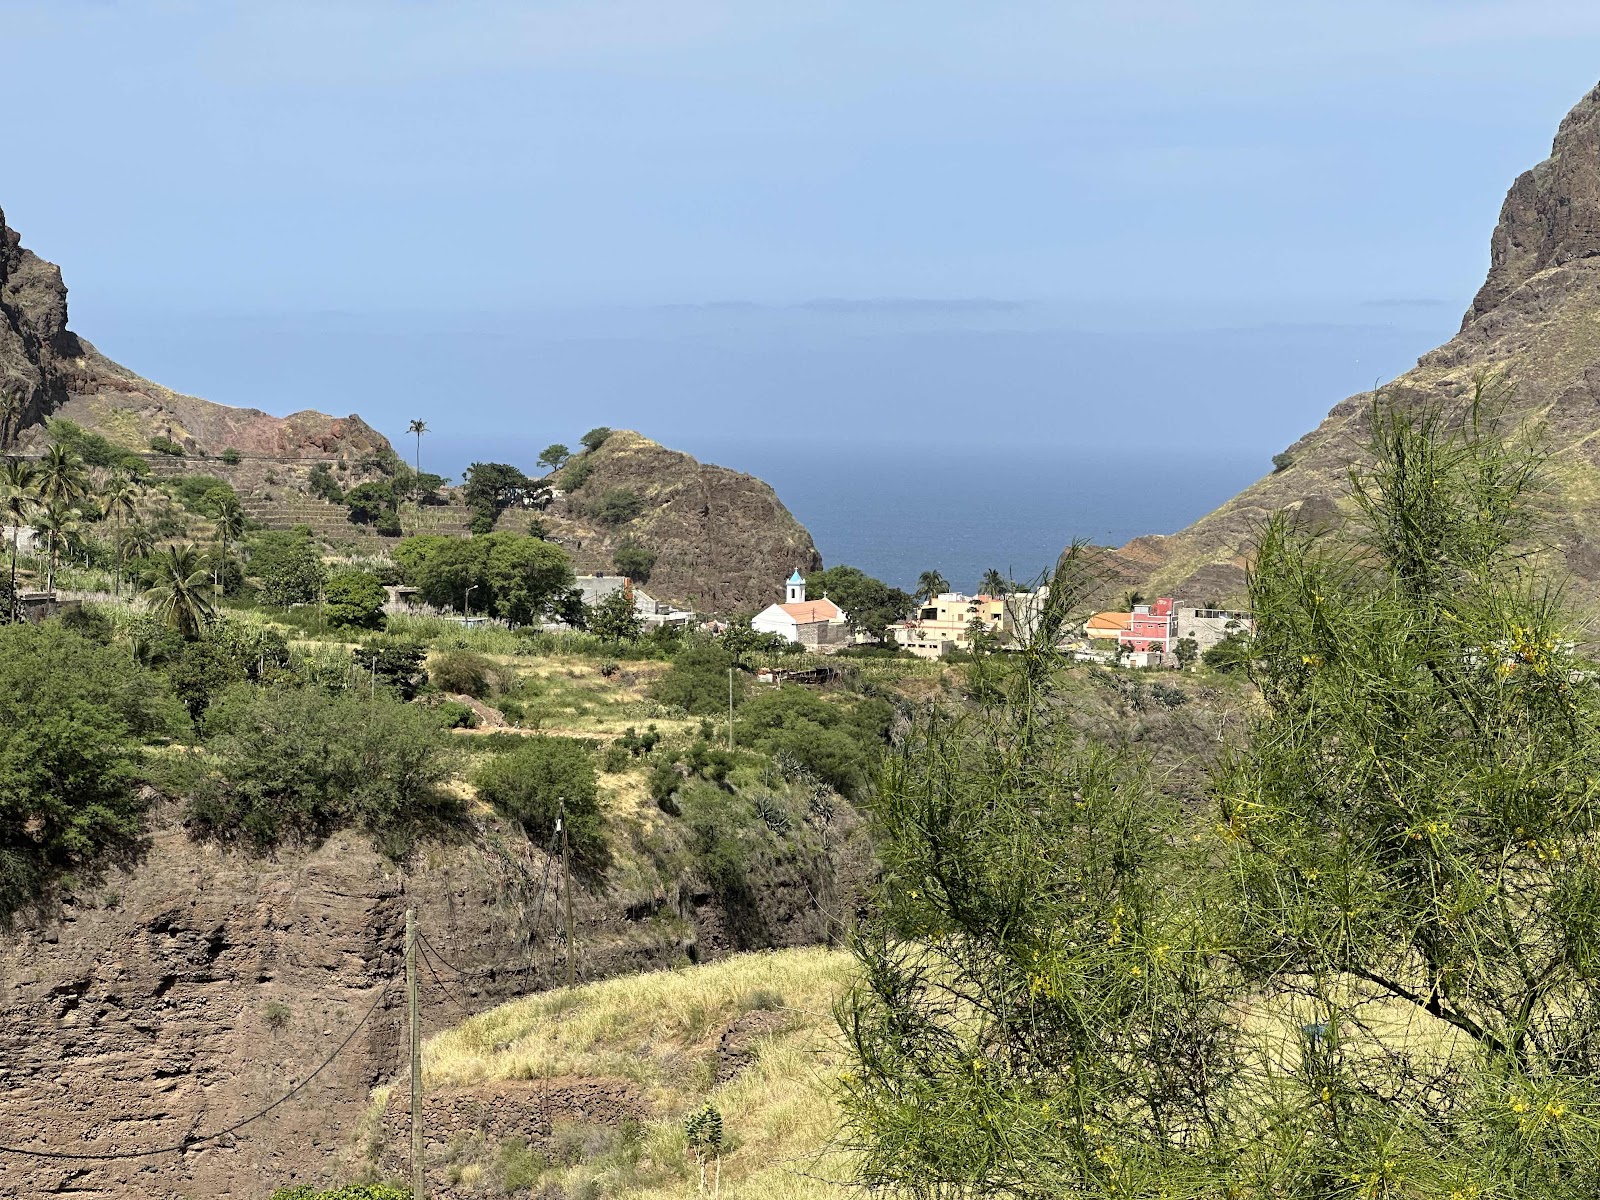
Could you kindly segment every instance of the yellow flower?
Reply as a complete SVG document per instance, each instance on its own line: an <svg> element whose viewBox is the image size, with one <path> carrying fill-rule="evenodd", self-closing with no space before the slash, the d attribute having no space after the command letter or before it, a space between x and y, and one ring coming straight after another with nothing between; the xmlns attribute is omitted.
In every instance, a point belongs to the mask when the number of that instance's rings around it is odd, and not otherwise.
<svg viewBox="0 0 1600 1200"><path fill-rule="evenodd" d="M1140 967L1135 965L1130 968L1130 975L1136 979L1142 975L1142 971Z"/></svg>

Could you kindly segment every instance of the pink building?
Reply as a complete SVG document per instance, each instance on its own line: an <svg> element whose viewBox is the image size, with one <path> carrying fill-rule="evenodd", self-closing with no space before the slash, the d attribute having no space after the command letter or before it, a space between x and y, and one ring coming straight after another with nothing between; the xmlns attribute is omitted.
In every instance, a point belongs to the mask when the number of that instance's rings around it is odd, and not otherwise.
<svg viewBox="0 0 1600 1200"><path fill-rule="evenodd" d="M1129 628L1119 631L1118 644L1134 652L1158 651L1164 654L1170 652L1175 635L1175 607L1173 598L1158 598L1152 603L1133 606Z"/></svg>

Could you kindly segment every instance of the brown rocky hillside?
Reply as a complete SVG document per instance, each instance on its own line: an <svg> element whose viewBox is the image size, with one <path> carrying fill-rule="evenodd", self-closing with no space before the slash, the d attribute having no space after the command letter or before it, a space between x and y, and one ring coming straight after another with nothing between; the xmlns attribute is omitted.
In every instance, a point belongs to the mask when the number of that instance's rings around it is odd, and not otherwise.
<svg viewBox="0 0 1600 1200"><path fill-rule="evenodd" d="M303 522L328 541L374 540L371 529L346 523L343 510L308 495L307 473L315 463L329 463L343 488L378 477L393 454L388 440L355 415L337 418L309 410L281 417L172 392L110 361L67 327L67 292L59 269L24 248L0 212L0 449L40 450L48 417L61 416L134 451L147 451L153 437L182 444L187 456L150 459L159 476L199 471L224 477L240 491L252 516L275 529ZM781 581L797 568L809 572L822 562L809 534L761 479L695 460L631 432L619 431L591 455L593 474L573 495L558 497L544 517L550 535L568 550L579 572L614 572L613 552L628 541L657 556L648 587L652 595L711 613L758 609L781 596ZM405 520L407 530L464 535L471 514L459 505L430 506ZM640 515L620 524L604 524L591 511L607 490L631 490L643 501ZM501 515L499 528L523 532L533 514L517 507ZM217 456L231 447L244 457L235 465L221 463ZM5 419L7 396L21 401L20 411Z"/></svg>
<svg viewBox="0 0 1600 1200"><path fill-rule="evenodd" d="M38 443L46 417L64 416L132 450L144 451L155 436L213 456L230 447L251 456L289 458L345 458L356 461L389 448L388 441L357 417L334 418L311 410L279 418L254 409L232 407L177 393L143 378L101 355L92 345L68 329L67 290L58 267L25 250L0 211L0 402L11 396L22 399L20 420L13 418L1 432L25 447Z"/></svg>
<svg viewBox="0 0 1600 1200"><path fill-rule="evenodd" d="M1550 157L1515 180L1505 201L1491 241L1491 269L1452 341L1425 355L1393 385L1419 400L1460 406L1472 395L1475 380L1491 373L1512 390L1506 414L1513 423L1543 425L1556 481L1554 538L1583 591L1600 591L1600 264L1600 91L1599 86L1581 100L1559 126ZM1286 450L1289 464L1178 534L1138 538L1117 552L1120 567L1155 592L1222 600L1242 593L1249 550L1258 524L1271 512L1292 508L1315 520L1336 517L1349 468L1359 458L1372 397L1362 393L1338 403L1320 425Z"/></svg>
<svg viewBox="0 0 1600 1200"><path fill-rule="evenodd" d="M549 535L566 549L580 573L614 571L612 557L618 546L632 540L658 556L646 588L652 594L702 611L723 613L758 609L782 598L782 582L797 567L804 573L821 566L821 558L807 530L788 511L768 484L750 475L704 463L630 431L615 431L587 458L594 464L591 476L575 492L557 498L542 518ZM643 501L639 517L609 526L593 515L603 496L612 491L631 491ZM516 508L501 515L500 529L525 529L530 515Z"/></svg>

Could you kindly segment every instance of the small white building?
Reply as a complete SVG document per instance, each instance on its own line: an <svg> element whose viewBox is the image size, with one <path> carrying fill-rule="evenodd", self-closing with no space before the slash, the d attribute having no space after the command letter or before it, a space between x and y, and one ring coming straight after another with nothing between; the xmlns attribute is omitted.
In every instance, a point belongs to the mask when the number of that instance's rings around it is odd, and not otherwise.
<svg viewBox="0 0 1600 1200"><path fill-rule="evenodd" d="M806 600L806 583L797 568L787 582L784 603L771 605L751 619L751 628L757 632L775 634L793 643L813 647L848 645L850 637L846 613L829 599Z"/></svg>

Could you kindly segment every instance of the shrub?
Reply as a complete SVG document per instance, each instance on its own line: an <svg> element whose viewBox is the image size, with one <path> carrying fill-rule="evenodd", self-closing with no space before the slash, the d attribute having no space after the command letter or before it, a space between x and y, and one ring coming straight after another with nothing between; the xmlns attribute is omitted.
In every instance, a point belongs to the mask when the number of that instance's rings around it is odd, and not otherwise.
<svg viewBox="0 0 1600 1200"><path fill-rule="evenodd" d="M657 558L655 554L636 542L629 540L619 545L613 554L613 565L618 572L637 583L643 584L648 582Z"/></svg>
<svg viewBox="0 0 1600 1200"><path fill-rule="evenodd" d="M352 659L355 669L369 677L369 688L379 686L389 689L403 702L415 699L428 677L423 665L426 650L418 643L396 638L373 639L353 652Z"/></svg>
<svg viewBox="0 0 1600 1200"><path fill-rule="evenodd" d="M150 451L167 456L180 457L185 456L185 448L180 444L166 437L152 437L148 443Z"/></svg>
<svg viewBox="0 0 1600 1200"><path fill-rule="evenodd" d="M267 848L288 840L319 840L341 827L356 826L374 835L381 849L397 859L406 855L419 835L457 819L459 806L444 788L456 769L456 750L435 712L400 703L385 693L332 695L312 689L255 689L242 685L228 691L209 714L208 758L189 782L188 819L199 835Z"/></svg>
<svg viewBox="0 0 1600 1200"><path fill-rule="evenodd" d="M0 627L0 921L45 894L64 873L92 870L108 857L132 847L141 831L144 806L137 793L141 741L181 730L184 718L158 676L134 664L123 649L98 645L54 623Z"/></svg>
<svg viewBox="0 0 1600 1200"><path fill-rule="evenodd" d="M351 1184L321 1191L310 1185L280 1189L272 1193L270 1200L411 1200L412 1193L409 1188L391 1182Z"/></svg>
<svg viewBox="0 0 1600 1200"><path fill-rule="evenodd" d="M553 836L558 808L564 803L567 835L575 861L589 868L602 868L609 860L604 824L597 802L598 782L590 751L582 742L556 737L528 737L522 747L483 764L471 779L480 796L509 818L518 822L532 841L546 843Z"/></svg>
<svg viewBox="0 0 1600 1200"><path fill-rule="evenodd" d="M482 655L466 650L452 650L435 656L429 664L429 679L435 688L450 693L463 694L480 699L488 695L491 689L493 667L490 661Z"/></svg>
<svg viewBox="0 0 1600 1200"><path fill-rule="evenodd" d="M602 770L609 774L615 774L627 770L632 760L631 756L627 748L617 742L613 742L606 747L602 757Z"/></svg>
<svg viewBox="0 0 1600 1200"><path fill-rule="evenodd" d="M227 447L222 452L220 456L221 461L229 465L238 465L242 460L242 455L240 451L233 447Z"/></svg>
<svg viewBox="0 0 1600 1200"><path fill-rule="evenodd" d="M582 489L596 469L593 461L587 457L581 457L572 461L564 468L559 477L559 486L562 491L572 493Z"/></svg>
<svg viewBox="0 0 1600 1200"><path fill-rule="evenodd" d="M325 589L325 614L329 625L334 628L382 629L386 620L382 608L387 599L387 593L375 574L359 570L345 570L329 576Z"/></svg>
<svg viewBox="0 0 1600 1200"><path fill-rule="evenodd" d="M589 514L604 525L619 525L635 519L643 510L644 502L637 492L628 488L611 488L602 493L589 508Z"/></svg>
<svg viewBox="0 0 1600 1200"><path fill-rule="evenodd" d="M343 492L334 478L331 470L326 462L319 462L312 466L307 477L307 485L311 494L333 503L342 503L344 496ZM269 478L269 483L276 481Z"/></svg>
<svg viewBox="0 0 1600 1200"><path fill-rule="evenodd" d="M327 580L327 573L317 549L306 530L258 533L250 542L249 571L260 579L260 599L267 606L282 608L315 600Z"/></svg>
<svg viewBox="0 0 1600 1200"><path fill-rule="evenodd" d="M173 496L185 510L208 518L217 516L219 502L227 498L238 500L235 490L225 481L210 474L189 474L183 476L172 484Z"/></svg>
<svg viewBox="0 0 1600 1200"><path fill-rule="evenodd" d="M476 712L468 706L453 700L445 700L436 705L436 711L446 728L477 728L479 721Z"/></svg>
<svg viewBox="0 0 1600 1200"><path fill-rule="evenodd" d="M673 706L694 715L721 713L727 711L729 692L729 670L733 665L733 657L719 645L706 641L697 641L681 653L670 668L654 683L651 696L662 703ZM745 688L743 673L734 672L735 703L741 699Z"/></svg>
<svg viewBox="0 0 1600 1200"><path fill-rule="evenodd" d="M630 589L622 588L602 598L598 603L584 607L584 625L592 633L608 642L631 642L638 639L642 631L642 620L637 613L635 601Z"/></svg>

